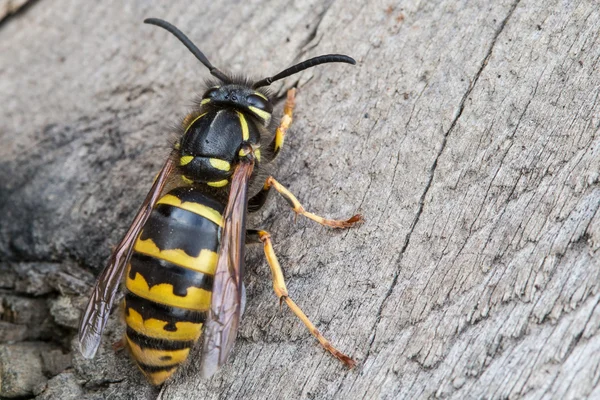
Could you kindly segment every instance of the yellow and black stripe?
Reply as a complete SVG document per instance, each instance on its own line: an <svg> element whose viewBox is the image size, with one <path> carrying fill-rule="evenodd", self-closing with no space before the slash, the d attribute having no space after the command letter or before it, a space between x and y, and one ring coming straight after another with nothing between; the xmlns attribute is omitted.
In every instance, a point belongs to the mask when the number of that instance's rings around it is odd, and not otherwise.
<svg viewBox="0 0 600 400"><path fill-rule="evenodd" d="M160 385L174 373L179 365L185 361L191 348L200 336L210 303L219 243L219 234L222 224L224 205L210 196L188 187L173 189L158 201L136 242L128 267L126 276L125 317L127 325L126 342L140 369L154 385Z"/></svg>

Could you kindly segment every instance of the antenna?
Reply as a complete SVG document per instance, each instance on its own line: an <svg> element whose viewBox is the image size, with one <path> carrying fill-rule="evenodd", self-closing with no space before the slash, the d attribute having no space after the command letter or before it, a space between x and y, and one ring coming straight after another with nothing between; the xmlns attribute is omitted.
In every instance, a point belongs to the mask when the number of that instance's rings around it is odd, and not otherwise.
<svg viewBox="0 0 600 400"><path fill-rule="evenodd" d="M297 64L289 68L288 68L272 77L264 78L253 85L253 89L269 85L273 82L287 77L307 69L321 64L339 62L346 63L354 65L357 62L352 58L346 55L332 54L315 57Z"/></svg>
<svg viewBox="0 0 600 400"><path fill-rule="evenodd" d="M177 28L171 24L163 20L155 18L149 18L144 20L144 23L155 25L164 29L171 33L180 40L197 59L208 68L211 74L225 83L230 83L230 79L222 72L211 64L207 58L187 36Z"/></svg>

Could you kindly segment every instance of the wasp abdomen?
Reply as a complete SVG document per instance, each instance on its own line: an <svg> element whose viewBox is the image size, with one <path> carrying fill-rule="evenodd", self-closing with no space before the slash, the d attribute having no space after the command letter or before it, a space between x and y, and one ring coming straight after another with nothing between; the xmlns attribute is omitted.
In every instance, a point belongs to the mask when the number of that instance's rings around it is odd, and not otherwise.
<svg viewBox="0 0 600 400"><path fill-rule="evenodd" d="M125 318L127 325L126 342L139 367L153 384L158 385L164 382L188 356L190 349L200 336L210 303L219 243L219 231L223 223L222 219L223 205L212 197L191 188L177 188L162 197L157 203L136 241L126 274Z"/></svg>

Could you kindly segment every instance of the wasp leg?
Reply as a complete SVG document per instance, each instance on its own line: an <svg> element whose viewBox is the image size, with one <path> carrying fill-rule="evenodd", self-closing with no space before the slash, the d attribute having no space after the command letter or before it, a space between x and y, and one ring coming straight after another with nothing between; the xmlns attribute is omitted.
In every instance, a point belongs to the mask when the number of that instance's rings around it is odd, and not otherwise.
<svg viewBox="0 0 600 400"><path fill-rule="evenodd" d="M295 106L295 99L296 89L292 88L287 91L287 98L284 107L284 114L281 120L280 124L276 130L274 138L269 147L273 155L271 160L275 159L279 153L280 150L283 145L286 133L293 120L293 110Z"/></svg>
<svg viewBox="0 0 600 400"><path fill-rule="evenodd" d="M263 207L266 202L271 187L266 187L266 184L259 192L249 199L248 204L248 212L254 212L258 211Z"/></svg>
<svg viewBox="0 0 600 400"><path fill-rule="evenodd" d="M278 155L284 142L286 133L293 120L293 110L295 107L295 97L296 89L292 88L287 91L287 98L284 107L284 114L281 120L280 124L276 130L275 136L269 146L269 149L272 156L268 162L273 161ZM267 200L270 187L265 185L261 191L260 191L249 200L248 205L248 212L254 212L260 210Z"/></svg>
<svg viewBox="0 0 600 400"><path fill-rule="evenodd" d="M289 297L282 270L275 254L270 236L268 232L259 230L249 230L247 236L250 241L255 242L257 236L264 246L264 250L272 275L274 291L280 300L280 304L285 302L292 311L305 325L316 338L323 347L347 366L347 367L352 368L356 365L355 361L335 348L319 331L294 301Z"/></svg>
<svg viewBox="0 0 600 400"><path fill-rule="evenodd" d="M335 228L350 228L355 224L364 220L361 215L357 214L346 220L337 220L327 219L307 211L304 208L293 194L286 188L278 182L271 176L266 179L266 180L261 191L254 196L250 201L256 199L260 199L259 196L265 197L262 201L263 204L271 187L275 189L279 194L283 196L293 210L298 215L302 215L320 224Z"/></svg>

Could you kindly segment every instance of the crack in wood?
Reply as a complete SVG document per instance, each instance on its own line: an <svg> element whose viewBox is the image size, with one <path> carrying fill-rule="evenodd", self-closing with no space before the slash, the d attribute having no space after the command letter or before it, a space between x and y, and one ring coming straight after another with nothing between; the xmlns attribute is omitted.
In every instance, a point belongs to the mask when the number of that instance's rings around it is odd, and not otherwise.
<svg viewBox="0 0 600 400"><path fill-rule="evenodd" d="M410 242L411 237L423 211L425 200L434 178L438 162L445 148L449 136L454 129L464 110L466 101L472 92L488 62L493 52L494 47L499 37L503 31L521 0L517 0L512 5L507 14L496 31L487 52L478 69L467 90L461 99L459 104L458 111L450 126L443 136L441 146L429 171L429 177L419 201L418 209L415 217L411 225L399 254L397 263L398 267L402 261L403 256ZM383 310L397 283L400 273L399 267L395 273L392 282L385 295L378 309L373 327L371 329L372 333L364 359L366 360L370 355Z"/></svg>

